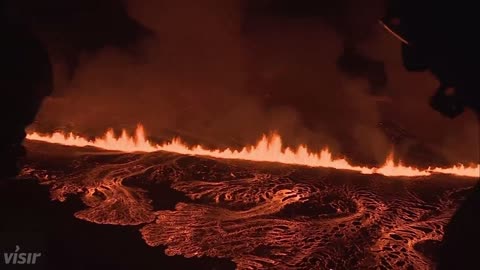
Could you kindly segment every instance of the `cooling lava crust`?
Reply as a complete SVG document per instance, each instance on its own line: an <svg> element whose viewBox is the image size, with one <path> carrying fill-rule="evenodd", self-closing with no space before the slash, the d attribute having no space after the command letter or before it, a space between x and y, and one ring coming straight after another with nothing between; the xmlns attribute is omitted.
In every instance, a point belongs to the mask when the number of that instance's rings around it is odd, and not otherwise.
<svg viewBox="0 0 480 270"><path fill-rule="evenodd" d="M70 215L99 227L128 228L137 231L145 246L159 253L188 258L215 258L229 260L239 269L368 269L430 269L435 263L435 250L444 233L444 227L457 207L475 183L475 179L436 174L419 177L387 177L375 174L368 175L347 171L270 163L195 157L163 152L143 153L121 153L104 151L92 148L78 148L34 142L27 142L29 154L22 174L24 178L34 178L48 187L53 200L63 202L79 199L84 204Z"/></svg>

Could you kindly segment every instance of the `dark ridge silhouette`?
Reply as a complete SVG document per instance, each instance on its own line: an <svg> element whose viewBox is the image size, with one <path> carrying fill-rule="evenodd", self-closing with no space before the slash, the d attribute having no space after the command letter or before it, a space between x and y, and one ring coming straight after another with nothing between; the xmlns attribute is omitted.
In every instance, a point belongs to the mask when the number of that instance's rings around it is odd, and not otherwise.
<svg viewBox="0 0 480 270"><path fill-rule="evenodd" d="M408 71L416 71L417 66L419 71L428 70L439 80L439 88L432 98L431 107L448 117L454 118L463 113L466 108L474 111L480 118L480 93L478 85L478 64L480 59L478 38L474 34L478 29L478 13L473 5L466 1L459 1L454 4L435 1L392 1L384 21L388 24L390 20L395 19L400 24L395 28L401 36L405 37L409 44L403 45L402 54L404 65ZM438 254L438 269L477 269L479 264L477 251L475 247L480 241L480 187L478 183L455 214L446 228L443 243Z"/></svg>
<svg viewBox="0 0 480 270"><path fill-rule="evenodd" d="M2 94L0 114L2 118L2 131L0 135L0 177L7 176L15 176L18 171L17 164L17 159L25 154L22 144L25 134L25 127L32 123L41 105L43 98L51 93L53 77L51 66L48 54L46 50L30 29L25 25L10 21L5 13L5 7L2 2L0 18L0 28L2 32L2 40L0 52L3 66L0 81L2 88Z"/></svg>

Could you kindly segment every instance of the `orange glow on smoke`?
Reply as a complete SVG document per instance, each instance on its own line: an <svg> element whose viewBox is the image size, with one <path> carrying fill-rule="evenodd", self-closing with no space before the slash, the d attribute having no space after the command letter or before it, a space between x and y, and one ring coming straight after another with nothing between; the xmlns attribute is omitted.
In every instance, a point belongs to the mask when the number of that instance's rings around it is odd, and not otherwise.
<svg viewBox="0 0 480 270"><path fill-rule="evenodd" d="M108 130L103 137L92 140L88 140L83 137L77 136L71 133L67 134L58 132L48 135L42 135L35 132L27 135L27 139L31 140L71 146L81 147L90 146L112 151L129 152L149 152L164 151L187 155L206 156L215 158L270 162L328 168L355 171L365 174L381 174L387 176L395 176L412 177L427 176L433 173L450 174L469 177L480 177L480 164L468 166L462 165L455 166L451 168L429 168L424 170L407 166L394 162L393 155L389 156L382 167L376 168L363 167L352 165L344 158L334 158L331 152L326 148L319 153L314 153L308 150L307 146L300 146L295 150L288 148L283 149L281 138L277 133L270 136L264 135L258 143L254 146L249 146L245 147L239 151L230 149L220 150L209 150L199 145L191 147L186 145L178 138L162 144L156 144L147 140L143 126L139 125L136 130L135 135L130 137L124 129L120 137L115 137L113 130Z"/></svg>

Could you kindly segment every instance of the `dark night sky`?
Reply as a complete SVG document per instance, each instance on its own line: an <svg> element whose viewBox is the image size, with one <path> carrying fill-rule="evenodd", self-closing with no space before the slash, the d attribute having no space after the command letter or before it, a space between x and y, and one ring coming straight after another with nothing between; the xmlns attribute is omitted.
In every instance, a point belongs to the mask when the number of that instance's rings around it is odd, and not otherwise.
<svg viewBox="0 0 480 270"><path fill-rule="evenodd" d="M142 121L152 135L177 134L203 142L221 145L252 143L265 131L278 130L290 144L305 143L318 147L327 144L344 153L353 146L370 157L381 161L390 149L390 144L377 126L381 121L392 121L452 160L479 160L474 145L478 145L478 130L473 114L466 114L456 121L445 119L428 107L428 99L436 87L436 81L427 74L406 73L401 65L398 41L384 32L377 22L384 9L382 0L355 1L273 0L252 1L230 0L121 1L109 0L48 0L42 1L20 0L13 3L12 13L35 29L50 50L55 67L56 81L55 96L46 101L36 125L52 128L67 127L88 133L98 133L108 127L130 127ZM401 154L407 152L412 143L407 143L398 149ZM389 97L381 100L372 93Z"/></svg>

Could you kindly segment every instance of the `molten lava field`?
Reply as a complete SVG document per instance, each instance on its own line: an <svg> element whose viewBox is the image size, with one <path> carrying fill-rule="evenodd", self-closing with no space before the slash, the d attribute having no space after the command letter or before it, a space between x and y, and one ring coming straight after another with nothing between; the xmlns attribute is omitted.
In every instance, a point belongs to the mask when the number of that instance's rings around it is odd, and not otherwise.
<svg viewBox="0 0 480 270"><path fill-rule="evenodd" d="M170 256L223 258L233 261L238 269L379 269L431 269L435 262L435 250L444 234L444 227L457 207L475 183L475 178L442 174L434 174L412 177L362 173L354 171L266 162L224 159L189 155L160 151L141 153L126 153L103 150L92 147L74 147L27 140L28 157L21 177L34 178L41 184L49 187L52 200L62 202L80 197L85 208L71 214L79 219L102 226L127 226L137 228L146 245L153 247L163 247L165 254Z"/></svg>

